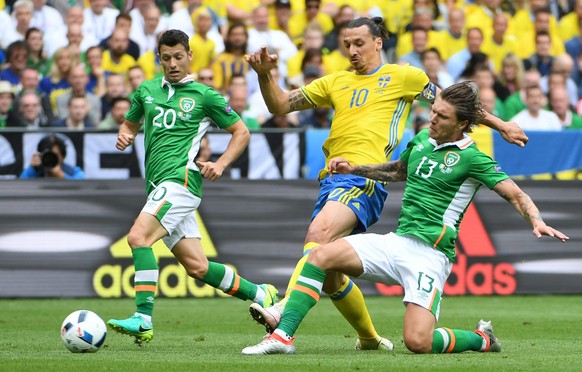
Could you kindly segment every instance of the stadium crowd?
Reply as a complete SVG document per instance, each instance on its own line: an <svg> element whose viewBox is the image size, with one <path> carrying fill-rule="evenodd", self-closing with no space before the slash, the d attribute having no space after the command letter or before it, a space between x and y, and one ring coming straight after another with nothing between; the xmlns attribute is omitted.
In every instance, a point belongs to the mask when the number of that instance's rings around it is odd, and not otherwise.
<svg viewBox="0 0 582 372"><path fill-rule="evenodd" d="M382 16L391 38L383 43L382 57L387 63L409 64L420 68L442 89L464 80L476 80L486 110L505 120L513 120L526 130L561 130L582 127L582 0L391 0L251 0L245 1L223 0L129 0L0 0L0 129L5 127L116 130L123 120L133 94L142 82L162 75L157 55L157 39L167 29L181 29L188 35L194 56L190 69L197 80L219 91L250 129L298 127L326 128L331 125L332 109L318 108L274 118L267 108L260 93L256 74L242 56L265 46L279 57L278 69L272 73L285 89L296 88L326 74L351 67L342 41L346 23L359 16ZM428 106L416 101L407 125L416 130L428 122Z"/></svg>

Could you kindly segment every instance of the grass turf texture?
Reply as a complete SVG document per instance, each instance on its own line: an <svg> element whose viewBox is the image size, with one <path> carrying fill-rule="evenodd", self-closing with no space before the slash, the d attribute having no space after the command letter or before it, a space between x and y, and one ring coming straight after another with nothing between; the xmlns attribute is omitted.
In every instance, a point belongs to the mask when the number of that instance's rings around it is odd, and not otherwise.
<svg viewBox="0 0 582 372"><path fill-rule="evenodd" d="M249 303L227 298L201 299L157 299L154 316L155 334L153 341L142 347L136 346L130 337L118 334L109 329L104 348L95 354L72 354L61 343L59 329L62 321L71 312L78 309L91 309L106 319L132 315L132 299L108 300L100 299L0 300L0 371L124 370L129 371L180 371L204 368L211 371L322 370L446 370L579 370L581 361L580 336L582 332L582 296L513 296L509 297L448 297L443 301L439 325L451 328L472 329L480 318L492 319L496 333L502 344L503 351L499 354L470 352L440 355L415 355L406 350L402 341L403 308L400 298L369 297L367 302L378 331L395 343L395 351L388 353L355 351L355 334L326 297L310 313L298 330L296 341L297 355L245 356L239 354L243 347L260 342L264 330L252 321L247 311Z"/></svg>

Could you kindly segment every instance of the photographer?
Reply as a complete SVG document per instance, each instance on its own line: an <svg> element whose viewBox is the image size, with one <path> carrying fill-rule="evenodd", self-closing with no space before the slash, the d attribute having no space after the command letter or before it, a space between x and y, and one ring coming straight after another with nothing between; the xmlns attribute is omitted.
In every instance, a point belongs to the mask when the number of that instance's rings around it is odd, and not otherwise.
<svg viewBox="0 0 582 372"><path fill-rule="evenodd" d="M28 179L45 177L73 179L85 179L84 171L79 167L75 166L71 166L63 162L66 156L66 145L63 140L54 135L49 135L42 138L38 143L37 150L33 155L29 167L24 169L20 176L21 179Z"/></svg>

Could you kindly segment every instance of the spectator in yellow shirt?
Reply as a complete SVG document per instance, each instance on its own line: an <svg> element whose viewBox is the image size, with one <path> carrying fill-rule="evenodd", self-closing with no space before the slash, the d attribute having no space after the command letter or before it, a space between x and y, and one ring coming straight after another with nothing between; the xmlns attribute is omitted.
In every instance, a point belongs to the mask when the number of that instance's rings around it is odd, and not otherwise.
<svg viewBox="0 0 582 372"><path fill-rule="evenodd" d="M207 7L200 7L193 12L191 16L195 32L189 40L190 48L193 52L193 56L190 68L192 73L197 73L202 69L210 66L212 60L215 56L215 44L213 40L209 38L207 34L212 26L212 15Z"/></svg>
<svg viewBox="0 0 582 372"><path fill-rule="evenodd" d="M435 47L441 55L446 55L446 49L443 43L441 34L438 31L434 30L433 18L432 11L428 8L422 7L420 8L416 8L409 29L422 28L426 30L428 34L427 48ZM396 57L398 58L412 51L413 48L412 43L412 32L408 31L398 37L396 51Z"/></svg>
<svg viewBox="0 0 582 372"><path fill-rule="evenodd" d="M539 8L530 13L528 10L521 10L512 18L516 26L516 30L515 35L518 41L519 48L517 51L518 56L523 59L527 58L535 52L535 34L541 31L549 33L552 40L551 51L552 56L558 55L564 53L564 44L559 34L556 20L547 8ZM536 2L532 2L531 6L533 7Z"/></svg>
<svg viewBox="0 0 582 372"><path fill-rule="evenodd" d="M325 35L333 29L334 26L332 18L327 14L320 11L321 1L319 0L305 0L305 12L294 14L289 21L289 33L292 40L296 45L300 45L302 41L302 37L308 24L313 21L319 23Z"/></svg>
<svg viewBox="0 0 582 372"><path fill-rule="evenodd" d="M443 55L440 56L443 60L447 60L451 56L462 50L466 47L465 17L465 15L463 11L454 7L448 14L448 28L443 30L439 31L441 37L440 38L444 46Z"/></svg>
<svg viewBox="0 0 582 372"><path fill-rule="evenodd" d="M130 67L136 64L135 59L125 52L127 49L129 42L129 38L126 32L123 29L115 28L108 43L109 49L103 52L102 69L107 73L121 74L121 75L125 76Z"/></svg>
<svg viewBox="0 0 582 372"><path fill-rule="evenodd" d="M582 17L582 0L576 0L574 11L567 14L560 19L559 24L559 30L561 39L566 42L575 37L579 36L579 22Z"/></svg>
<svg viewBox="0 0 582 372"><path fill-rule="evenodd" d="M224 94L229 86L231 77L235 74L244 75L250 70L250 65L243 59L247 48L248 35L246 27L243 23L238 22L231 25L228 30L225 42L225 52L218 54L212 65L212 69L214 73L215 82L215 88Z"/></svg>
<svg viewBox="0 0 582 372"><path fill-rule="evenodd" d="M499 14L506 14L508 22L509 32L511 34L513 33L512 26L512 16L508 13L504 13L501 7L501 0L483 0L481 5L475 8L466 18L466 28L480 28L486 41L488 39L492 36L493 30L494 17Z"/></svg>
<svg viewBox="0 0 582 372"><path fill-rule="evenodd" d="M488 55L494 67L494 72L500 72L502 68L502 62L507 54L518 49L518 43L516 38L512 35L507 34L508 24L508 20L506 15L502 13L494 15L493 28L493 34L490 36L485 38L482 48L483 52Z"/></svg>

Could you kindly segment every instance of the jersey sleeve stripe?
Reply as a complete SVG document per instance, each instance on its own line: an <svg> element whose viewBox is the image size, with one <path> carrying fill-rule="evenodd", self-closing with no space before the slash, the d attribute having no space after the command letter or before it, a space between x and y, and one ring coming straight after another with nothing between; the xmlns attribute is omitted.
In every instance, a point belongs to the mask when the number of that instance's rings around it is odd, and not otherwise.
<svg viewBox="0 0 582 372"><path fill-rule="evenodd" d="M317 104L312 100L304 89L304 87L300 87L299 89L300 91L307 100L315 107L317 107Z"/></svg>
<svg viewBox="0 0 582 372"><path fill-rule="evenodd" d="M385 150L385 155L387 159L392 152L396 147L398 142L398 128L404 112L406 107L406 101L401 98L398 103L390 124L390 131L389 142Z"/></svg>

